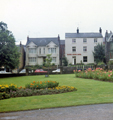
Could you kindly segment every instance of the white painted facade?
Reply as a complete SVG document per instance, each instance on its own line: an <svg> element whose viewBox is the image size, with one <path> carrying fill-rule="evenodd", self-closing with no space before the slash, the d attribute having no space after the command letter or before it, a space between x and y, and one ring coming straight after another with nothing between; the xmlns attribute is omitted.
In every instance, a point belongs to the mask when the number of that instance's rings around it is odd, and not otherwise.
<svg viewBox="0 0 113 120"><path fill-rule="evenodd" d="M90 63L94 63L94 55L93 57L94 46L95 46L99 43L103 43L103 38L97 38L96 37L97 41L98 42L94 42L94 40L95 38L90 38L86 38L87 42L84 43L83 40L84 38L65 38L65 56L67 57L68 61L68 63L74 64L81 63L81 62L85 64ZM84 45L87 49L87 51L83 51L83 49ZM72 47L76 47L76 51L73 52ZM73 44L73 40L71 39L75 39L76 42L74 43ZM85 57L87 57L87 61L84 61Z"/></svg>
<svg viewBox="0 0 113 120"><path fill-rule="evenodd" d="M26 65L42 65L44 62L47 54L51 54L51 56L53 60L51 63L54 63L55 65L59 65L59 46L58 46L53 42L51 41L50 43L45 46L38 46L32 42L29 43L26 47ZM35 50L31 52L30 53L30 49ZM49 51L52 49L53 52Z"/></svg>

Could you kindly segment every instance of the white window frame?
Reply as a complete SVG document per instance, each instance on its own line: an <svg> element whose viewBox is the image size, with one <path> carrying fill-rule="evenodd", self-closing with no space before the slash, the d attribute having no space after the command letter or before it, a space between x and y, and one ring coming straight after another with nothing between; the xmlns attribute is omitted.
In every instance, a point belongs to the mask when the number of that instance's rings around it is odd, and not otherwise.
<svg viewBox="0 0 113 120"><path fill-rule="evenodd" d="M56 63L56 57L52 57L52 63Z"/></svg>
<svg viewBox="0 0 113 120"><path fill-rule="evenodd" d="M41 54L41 48L39 48L39 54Z"/></svg>
<svg viewBox="0 0 113 120"><path fill-rule="evenodd" d="M45 54L45 48L43 48L43 54Z"/></svg>
<svg viewBox="0 0 113 120"><path fill-rule="evenodd" d="M29 48L29 53L36 53L36 48Z"/></svg>
<svg viewBox="0 0 113 120"><path fill-rule="evenodd" d="M56 48L48 48L48 53L51 54L53 53L54 55L56 52Z"/></svg>
<svg viewBox="0 0 113 120"><path fill-rule="evenodd" d="M72 48L72 52L76 52L76 46L73 46Z"/></svg>
<svg viewBox="0 0 113 120"><path fill-rule="evenodd" d="M29 62L36 62L36 57L29 57Z"/></svg>
<svg viewBox="0 0 113 120"><path fill-rule="evenodd" d="M97 43L97 38L94 38L94 43Z"/></svg>
<svg viewBox="0 0 113 120"><path fill-rule="evenodd" d="M87 43L87 38L83 38L83 43Z"/></svg>
<svg viewBox="0 0 113 120"><path fill-rule="evenodd" d="M88 57L87 56L83 56L83 62L87 62L88 61ZM85 57L86 57L86 58L85 59Z"/></svg>
<svg viewBox="0 0 113 120"><path fill-rule="evenodd" d="M76 39L72 39L72 43L76 43Z"/></svg>
<svg viewBox="0 0 113 120"><path fill-rule="evenodd" d="M83 51L86 52L87 52L87 46L83 46Z"/></svg>

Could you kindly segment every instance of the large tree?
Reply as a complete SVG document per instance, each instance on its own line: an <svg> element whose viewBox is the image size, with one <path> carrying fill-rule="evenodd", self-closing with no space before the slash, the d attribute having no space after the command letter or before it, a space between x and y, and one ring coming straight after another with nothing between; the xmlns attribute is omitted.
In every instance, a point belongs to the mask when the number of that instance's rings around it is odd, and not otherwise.
<svg viewBox="0 0 113 120"><path fill-rule="evenodd" d="M105 62L105 46L101 43L100 45L98 42L97 46L94 47L94 53L93 51L94 58L96 63L98 64L98 62Z"/></svg>
<svg viewBox="0 0 113 120"><path fill-rule="evenodd" d="M3 22L0 22L0 67L5 66L3 67L13 69L17 67L18 67L19 63L19 54L17 46L15 44L15 39L12 33L12 32L7 29L7 24Z"/></svg>

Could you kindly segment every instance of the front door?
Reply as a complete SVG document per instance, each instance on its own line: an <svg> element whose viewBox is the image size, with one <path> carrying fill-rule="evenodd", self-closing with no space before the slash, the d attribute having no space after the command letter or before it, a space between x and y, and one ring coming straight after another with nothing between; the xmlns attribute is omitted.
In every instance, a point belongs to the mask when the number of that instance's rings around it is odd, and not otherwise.
<svg viewBox="0 0 113 120"><path fill-rule="evenodd" d="M74 58L74 65L76 65L76 58Z"/></svg>

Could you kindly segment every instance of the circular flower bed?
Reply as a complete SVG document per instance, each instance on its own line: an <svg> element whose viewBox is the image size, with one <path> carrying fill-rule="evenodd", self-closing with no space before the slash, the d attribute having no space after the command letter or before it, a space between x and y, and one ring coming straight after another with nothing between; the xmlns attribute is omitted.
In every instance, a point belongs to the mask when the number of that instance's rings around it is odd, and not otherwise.
<svg viewBox="0 0 113 120"><path fill-rule="evenodd" d="M19 97L28 96L39 95L54 94L64 93L66 92L77 91L77 88L70 86L59 86L58 87L59 83L55 81L41 81L37 82L33 81L33 82L26 85L24 86L26 87L19 86L21 87L17 87L17 86L13 84L9 85L0 85L0 100L2 99L6 99L12 97Z"/></svg>

